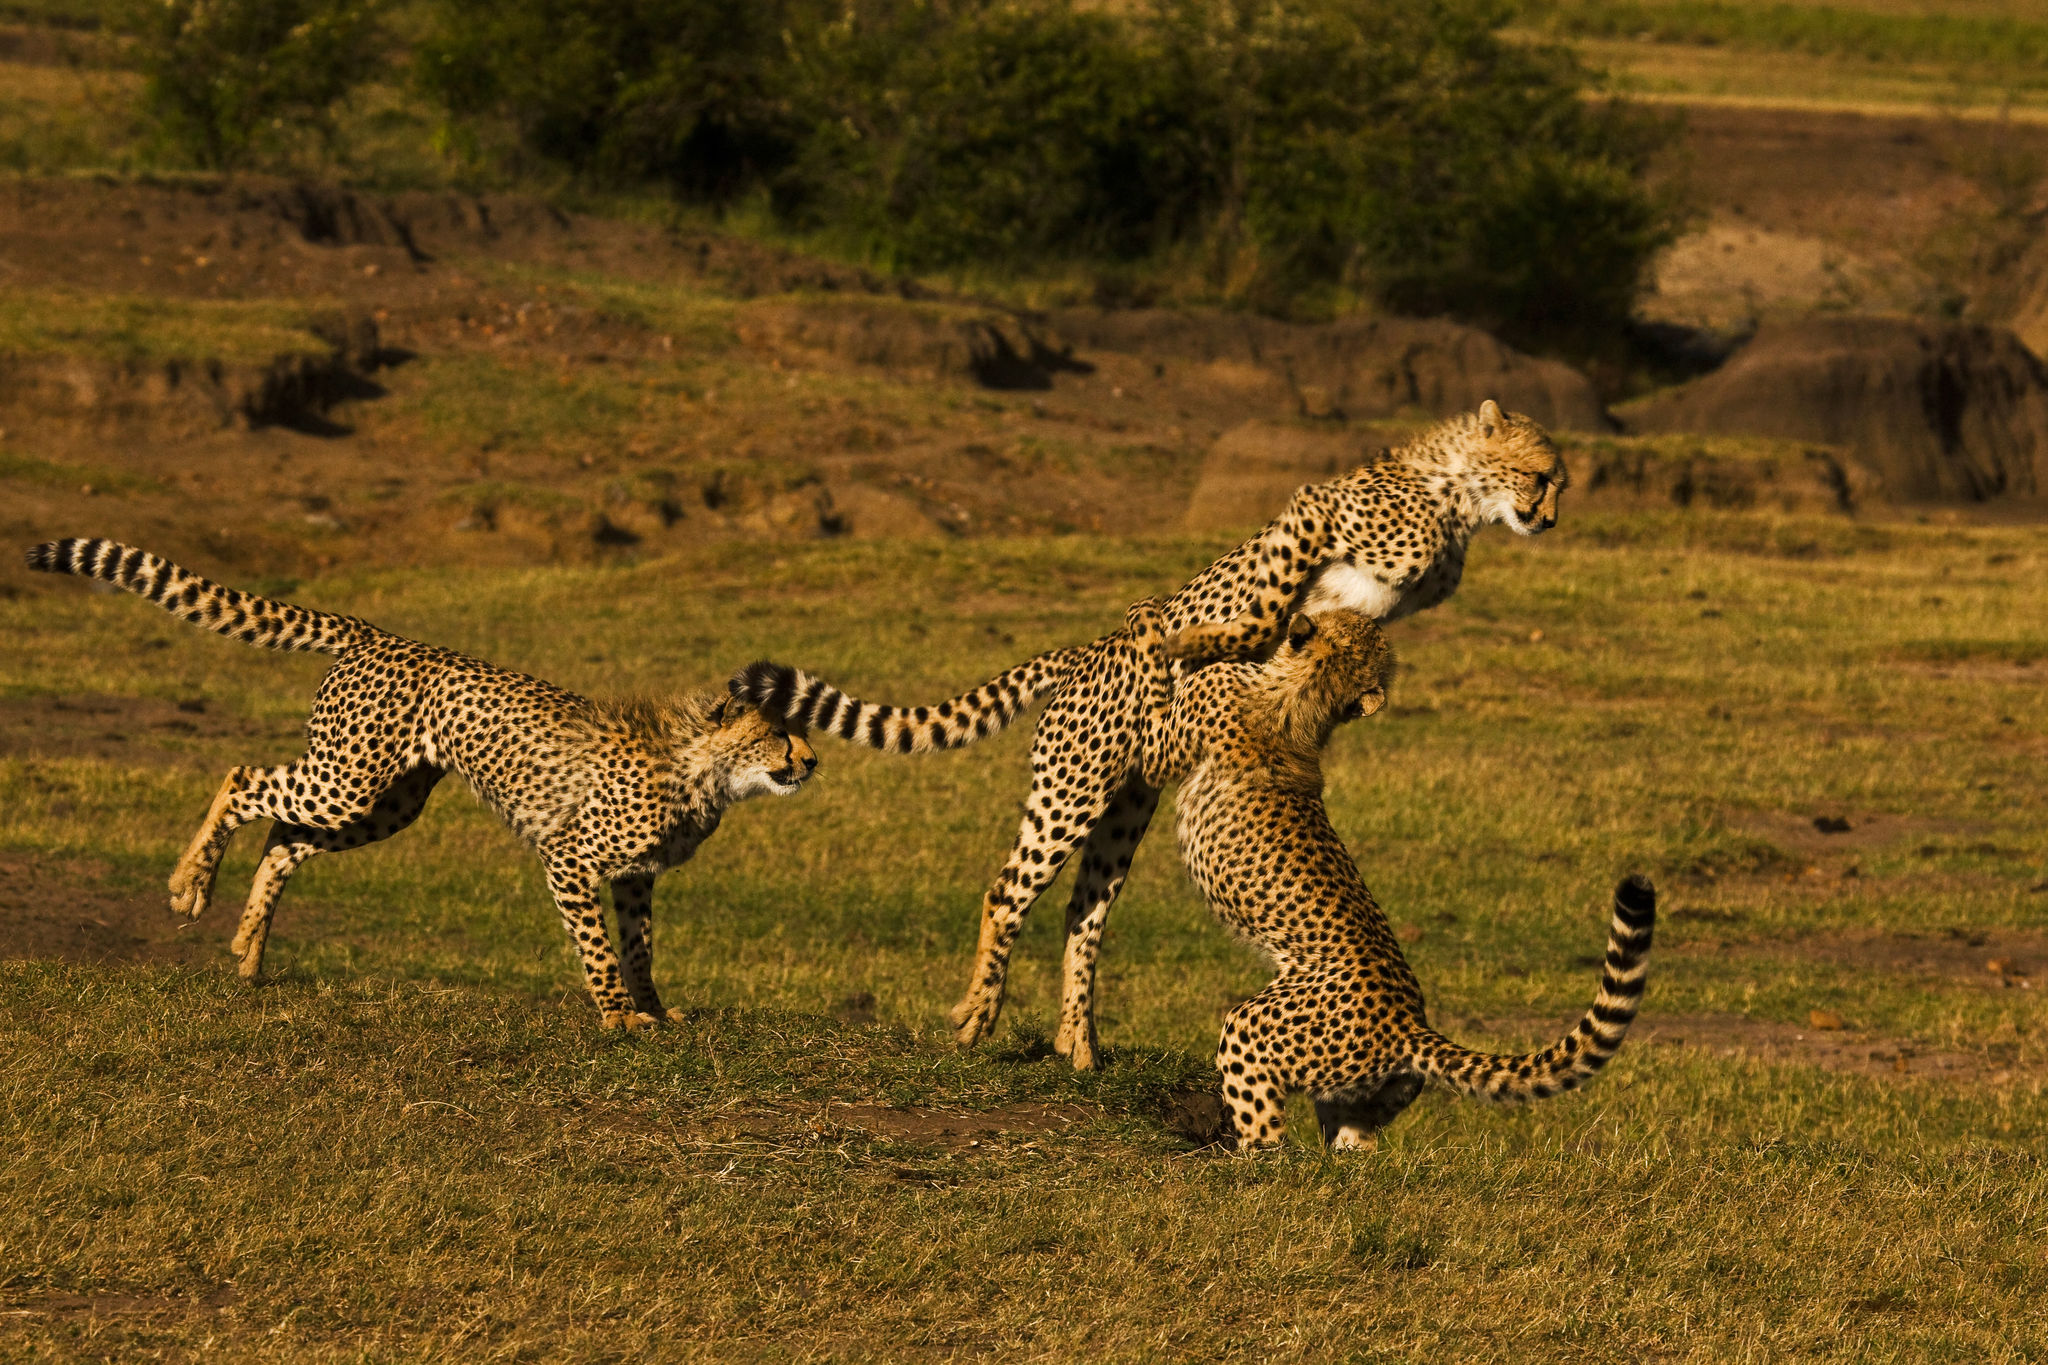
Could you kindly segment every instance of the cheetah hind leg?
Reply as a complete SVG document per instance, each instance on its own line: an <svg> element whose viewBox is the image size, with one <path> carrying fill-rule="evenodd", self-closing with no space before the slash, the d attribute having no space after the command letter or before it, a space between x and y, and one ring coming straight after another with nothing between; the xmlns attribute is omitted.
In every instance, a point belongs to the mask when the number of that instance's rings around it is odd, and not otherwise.
<svg viewBox="0 0 2048 1365"><path fill-rule="evenodd" d="M446 770L424 766L410 771L378 799L367 815L336 830L325 830L279 821L272 826L232 948L238 959L241 980L253 982L259 977L274 912L290 877L303 863L320 853L343 851L387 839L414 823Z"/></svg>
<svg viewBox="0 0 2048 1365"><path fill-rule="evenodd" d="M1159 792L1134 778L1125 785L1085 843L1067 912L1060 1024L1054 1046L1078 1070L1093 1070L1099 1057L1094 1003L1097 961L1104 924L1126 878L1135 851L1159 802Z"/></svg>
<svg viewBox="0 0 2048 1365"><path fill-rule="evenodd" d="M239 766L231 769L217 792L200 827L174 867L169 880L170 910L188 919L196 919L209 907L221 857L239 827L254 817L244 811L242 797L261 782L272 770Z"/></svg>
<svg viewBox="0 0 2048 1365"><path fill-rule="evenodd" d="M1423 1087L1423 1078L1410 1072L1389 1079L1377 1087L1328 1093L1314 1097L1314 1107L1324 1144L1332 1151L1364 1151L1376 1148L1378 1131L1392 1121L1412 1103Z"/></svg>

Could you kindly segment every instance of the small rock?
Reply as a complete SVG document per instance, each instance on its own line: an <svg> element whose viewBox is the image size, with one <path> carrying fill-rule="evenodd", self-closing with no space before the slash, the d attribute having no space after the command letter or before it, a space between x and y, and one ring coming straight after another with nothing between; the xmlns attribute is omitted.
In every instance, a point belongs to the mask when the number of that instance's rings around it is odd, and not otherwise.
<svg viewBox="0 0 2048 1365"><path fill-rule="evenodd" d="M1852 828L1851 821L1839 816L1817 816L1812 819L1812 826L1819 832L1825 834L1839 834L1849 832Z"/></svg>
<svg viewBox="0 0 2048 1365"><path fill-rule="evenodd" d="M1837 1031L1846 1029L1847 1025L1843 1017L1837 1012L1830 1010L1814 1009L1809 1012L1808 1021L1809 1027L1818 1031Z"/></svg>
<svg viewBox="0 0 2048 1365"><path fill-rule="evenodd" d="M1412 944L1418 942L1424 937L1424 931L1421 926L1410 924L1403 924L1396 929L1396 936L1402 943Z"/></svg>
<svg viewBox="0 0 2048 1365"><path fill-rule="evenodd" d="M2019 975L2015 970L2011 958L1991 958L1985 962L1985 968L1988 972L2002 976Z"/></svg>
<svg viewBox="0 0 2048 1365"><path fill-rule="evenodd" d="M1529 642L1533 644L1542 642L1545 637L1544 631L1539 628L1531 631L1528 637Z"/></svg>

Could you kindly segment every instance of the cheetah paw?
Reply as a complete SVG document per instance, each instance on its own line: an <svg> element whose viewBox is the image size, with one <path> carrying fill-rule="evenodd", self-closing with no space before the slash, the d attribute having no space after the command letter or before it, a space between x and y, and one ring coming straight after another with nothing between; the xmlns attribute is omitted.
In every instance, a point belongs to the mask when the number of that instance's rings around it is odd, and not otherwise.
<svg viewBox="0 0 2048 1365"><path fill-rule="evenodd" d="M609 1010L602 1013L602 1027L606 1030L636 1033L656 1027L661 1021L654 1016L634 1010Z"/></svg>
<svg viewBox="0 0 2048 1365"><path fill-rule="evenodd" d="M1165 651L1170 659L1199 661L1222 657L1236 651L1228 643L1231 627L1212 623L1198 623L1175 633L1166 640Z"/></svg>
<svg viewBox="0 0 2048 1365"><path fill-rule="evenodd" d="M1076 1071L1088 1071L1096 1069L1098 1059L1095 1041L1090 1030L1069 1025L1063 1025L1054 1042L1054 1051L1068 1059Z"/></svg>
<svg viewBox="0 0 2048 1365"><path fill-rule="evenodd" d="M1146 649L1163 640L1165 633L1165 620L1158 598L1146 598L1132 604L1126 610L1125 625L1136 643Z"/></svg>
<svg viewBox="0 0 2048 1365"><path fill-rule="evenodd" d="M214 878L210 871L193 870L180 865L173 873L169 883L170 898L169 903L172 912L188 919L196 920L209 908Z"/></svg>
<svg viewBox="0 0 2048 1365"><path fill-rule="evenodd" d="M949 1021L955 1032L956 1041L962 1048L975 1046L993 1028L998 1010L977 997L970 997L954 1007L949 1016Z"/></svg>

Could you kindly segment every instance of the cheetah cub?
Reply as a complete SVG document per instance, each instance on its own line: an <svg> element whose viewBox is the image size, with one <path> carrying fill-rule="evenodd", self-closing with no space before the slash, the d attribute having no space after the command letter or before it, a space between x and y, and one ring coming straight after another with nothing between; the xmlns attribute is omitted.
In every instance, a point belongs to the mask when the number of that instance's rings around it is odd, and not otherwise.
<svg viewBox="0 0 2048 1365"><path fill-rule="evenodd" d="M1155 603L1131 607L1127 625L1149 660L1143 774L1154 786L1179 779L1178 837L1189 872L1221 920L1270 954L1279 974L1265 989L1227 1015L1216 1058L1238 1147L1276 1147L1283 1137L1282 1099L1289 1091L1310 1091L1325 1143L1335 1149L1363 1148L1434 1079L1468 1095L1512 1103L1576 1088L1618 1051L1643 992L1656 896L1648 880L1632 875L1617 886L1604 972L1594 1005L1570 1032L1546 1050L1523 1056L1488 1055L1453 1044L1428 1027L1423 998L1385 918L1332 826L1322 800L1321 750L1337 724L1380 710L1393 669L1392 652L1372 619L1347 609L1292 616L1278 650L1265 662L1216 664L1172 683L1164 618Z"/></svg>
<svg viewBox="0 0 2048 1365"><path fill-rule="evenodd" d="M337 655L311 703L306 756L282 766L233 768L170 879L171 909L194 919L207 908L221 857L239 826L264 817L273 822L233 947L244 979L258 977L274 911L290 875L309 858L386 839L414 822L438 781L452 768L537 852L605 1028L637 1029L667 1018L652 979L652 889L657 874L689 859L732 804L756 795L795 793L817 764L804 738L723 690L651 700L597 702L465 655L394 636L360 620L281 603L227 588L144 551L103 539L69 539L37 545L27 553L31 569L91 577L142 595L183 620L261 647ZM615 954L604 923L598 885L610 884L624 957Z"/></svg>

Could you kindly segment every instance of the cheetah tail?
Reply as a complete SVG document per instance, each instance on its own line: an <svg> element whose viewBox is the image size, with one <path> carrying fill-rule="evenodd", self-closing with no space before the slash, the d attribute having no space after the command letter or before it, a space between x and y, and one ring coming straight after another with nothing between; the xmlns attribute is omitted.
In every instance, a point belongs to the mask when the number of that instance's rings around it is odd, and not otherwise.
<svg viewBox="0 0 2048 1365"><path fill-rule="evenodd" d="M27 551L27 565L37 571L78 575L102 580L147 598L181 619L256 646L282 650L306 650L338 654L376 633L375 628L355 618L325 613L270 600L220 585L153 554L109 540L72 538L36 545Z"/></svg>
<svg viewBox="0 0 2048 1365"><path fill-rule="evenodd" d="M1412 1064L1417 1071L1469 1096L1509 1103L1546 1098L1560 1091L1574 1089L1596 1074L1618 1051L1637 1012L1644 988L1655 917L1656 893L1648 878L1632 874L1617 885L1602 980L1593 1005L1569 1033L1545 1050L1521 1056L1485 1054L1466 1049L1424 1029L1415 1037Z"/></svg>
<svg viewBox="0 0 2048 1365"><path fill-rule="evenodd" d="M728 684L733 694L792 725L832 733L841 739L881 750L906 753L959 748L1003 730L1038 699L1058 685L1083 650L1070 648L1046 652L1006 670L971 691L931 706L900 707L854 699L823 680L786 665L758 660L739 671Z"/></svg>

